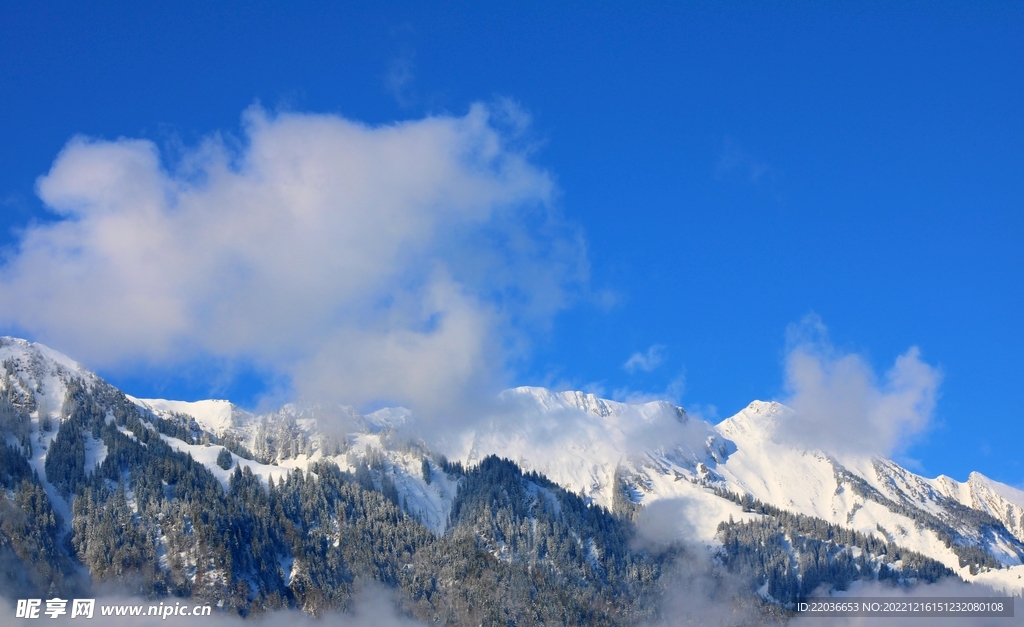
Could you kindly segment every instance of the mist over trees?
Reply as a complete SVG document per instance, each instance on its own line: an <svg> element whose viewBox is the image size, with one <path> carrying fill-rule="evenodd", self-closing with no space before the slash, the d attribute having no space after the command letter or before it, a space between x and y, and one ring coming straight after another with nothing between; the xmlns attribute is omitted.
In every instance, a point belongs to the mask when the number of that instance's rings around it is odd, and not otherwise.
<svg viewBox="0 0 1024 627"><path fill-rule="evenodd" d="M61 522L21 448L5 445L0 460L6 494L2 500L4 556L19 563L42 565L7 589L68 593L66 578L79 564L87 570L93 585L112 585L137 595L184 597L215 604L244 616L284 607L297 608L314 615L346 608L359 581L375 581L398 590L404 609L414 616L454 624L492 622L594 624L622 624L643 613L642 600L653 594L660 558L629 550L631 524L536 475L524 475L514 463L491 457L470 470L439 458L439 471L456 473L462 480L447 532L438 536L405 511L381 452L368 449L349 473L326 461L265 484L246 467L236 466L226 448L217 459L221 468L233 468L227 488L203 465L167 445L161 434L197 443L203 439L186 421L143 419L134 405L110 386L70 384L58 433L51 441L45 464L47 479L71 505L72 518L62 540ZM0 403L5 435L24 436L27 413L3 398ZM88 440L101 441L107 454L94 468L85 467Z"/></svg>
<svg viewBox="0 0 1024 627"><path fill-rule="evenodd" d="M203 432L190 417L145 415L119 391L101 382L88 385L71 381L45 459L46 479L69 509L71 520L61 520L41 479L28 464L33 448L29 402L8 390L0 393L0 425L6 444L0 447L0 560L5 595L80 595L91 588L115 589L147 598L185 598L245 617L287 607L316 616L349 608L359 587L369 581L392 589L401 612L423 621L457 625L629 625L660 620L660 601L695 557L676 543L655 547L636 542L636 510L626 481L616 472L614 510L605 509L512 462L492 456L468 467L416 447L423 482L452 481L459 486L444 531L432 531L407 509L395 482L394 469L379 449L354 450L341 438L314 443L340 454L348 450L351 472L326 459L265 482L233 458L279 461L310 452L313 442L294 435L293 424L262 425L252 453L236 440ZM757 521L721 525L722 550L716 559L765 616L778 614L754 593L765 584L771 601L786 605L825 583L841 589L854 580L931 581L952 574L938 563L890 544L815 519L791 514L738 495L722 495L765 515ZM228 472L226 485L207 467L169 445L165 437L222 447L216 465ZM87 461L87 450L101 446L106 454Z"/></svg>

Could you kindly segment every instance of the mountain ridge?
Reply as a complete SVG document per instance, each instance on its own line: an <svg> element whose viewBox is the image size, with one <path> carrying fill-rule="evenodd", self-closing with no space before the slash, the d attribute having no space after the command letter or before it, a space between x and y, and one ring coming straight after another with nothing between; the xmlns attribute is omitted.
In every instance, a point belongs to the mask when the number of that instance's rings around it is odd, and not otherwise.
<svg viewBox="0 0 1024 627"><path fill-rule="evenodd" d="M643 528L645 512L671 506L676 518L670 537L722 549L722 525L751 523L761 519L758 503L818 519L931 557L969 581L978 581L1012 592L1021 592L1020 576L1024 571L1024 493L975 473L962 483L945 476L923 478L886 459L847 455L843 458L777 443L771 436L789 408L775 402L756 401L715 426L686 414L683 409L663 401L631 405L580 392L521 387L504 391L497 415L480 422L451 447L451 461L400 435L415 432L415 416L402 408L389 408L364 416L350 408L292 404L264 414L250 413L222 400L188 402L123 397L141 412L141 425L173 450L186 454L207 469L226 491L231 489L236 471L245 470L267 487L285 481L294 470L310 471L326 461L354 477L368 467L378 469L367 486L382 491L439 537L447 533L460 487L459 472L497 454L581 497L584 502L637 518ZM46 347L13 338L0 338L4 368L3 391L30 415L33 450L29 460L66 525L75 517L70 503L47 477L46 450L55 445L61 427L46 432L43 422L68 420L57 400L76 386L96 390L107 384L79 364ZM117 454L96 434L83 433L84 475L102 466L107 456ZM357 431L342 434L331 429L333 416L343 416ZM139 434L118 423L119 432L135 439ZM24 444L10 433L7 445Z"/></svg>

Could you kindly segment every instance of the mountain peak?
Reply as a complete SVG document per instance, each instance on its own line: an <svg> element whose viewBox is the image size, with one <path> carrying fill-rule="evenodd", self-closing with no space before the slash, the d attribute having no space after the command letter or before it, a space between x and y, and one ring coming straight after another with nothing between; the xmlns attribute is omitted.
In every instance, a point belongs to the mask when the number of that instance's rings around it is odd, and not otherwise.
<svg viewBox="0 0 1024 627"><path fill-rule="evenodd" d="M25 339L8 336L1 336L0 341L0 360L18 362L28 365L34 364L34 369L44 369L52 371L56 369L62 369L79 377L93 379L95 375L79 363L67 356L40 343L29 341Z"/></svg>
<svg viewBox="0 0 1024 627"><path fill-rule="evenodd" d="M0 338L0 363L2 367L0 374L0 388L21 398L23 403L39 417L46 413L52 418L59 417L68 386L75 379L89 387L99 380L96 375L69 357L44 345L19 338L5 336Z"/></svg>
<svg viewBox="0 0 1024 627"><path fill-rule="evenodd" d="M784 405L775 401L764 401L756 400L736 414L724 420L717 425L719 432L730 438L748 439L756 441L761 441L771 438L777 430L780 418L790 410Z"/></svg>
<svg viewBox="0 0 1024 627"><path fill-rule="evenodd" d="M609 418L623 415L634 412L649 421L668 413L680 422L686 422L688 418L683 409L666 400L656 400L644 402L623 402L601 398L592 393L581 391L554 391L543 387L522 386L505 390L501 395L503 399L508 400L518 396L535 400L544 410L578 410L602 418Z"/></svg>
<svg viewBox="0 0 1024 627"><path fill-rule="evenodd" d="M129 396L127 397L137 405L158 415L177 414L184 414L193 417L203 429L221 437L225 432L234 427L238 426L238 419L242 411L227 400L212 399L188 402L159 399L139 399Z"/></svg>
<svg viewBox="0 0 1024 627"><path fill-rule="evenodd" d="M768 401L754 400L745 408L754 414L769 416L775 416L787 410L786 406L776 401Z"/></svg>

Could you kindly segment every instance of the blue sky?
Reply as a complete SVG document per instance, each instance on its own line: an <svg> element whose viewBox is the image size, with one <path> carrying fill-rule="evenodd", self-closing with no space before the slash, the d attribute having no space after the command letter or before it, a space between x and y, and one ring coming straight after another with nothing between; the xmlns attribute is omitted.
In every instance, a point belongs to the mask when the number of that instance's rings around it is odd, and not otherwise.
<svg viewBox="0 0 1024 627"><path fill-rule="evenodd" d="M551 191L535 180L522 198L545 205L563 234L551 236L530 222L535 243L572 243L577 266L555 277L560 296L539 316L517 308L504 323L515 331L498 334L508 382L586 388L612 395L666 394L708 417L726 417L755 399L786 398L787 332L813 314L827 327L835 355L858 354L881 378L913 346L943 377L931 425L897 453L928 474L946 473L963 481L972 469L1017 486L1024 483L1020 451L1024 292L1024 9L1020 3L902 3L898 6L740 3L622 5L523 3L503 7L450 3L362 6L331 3L93 3L76 7L7 1L0 8L0 236L10 261L27 226L54 223L35 187L73 137L148 139L170 163L219 132L229 149L249 141L242 113L258 102L266 115L317 113L377 125L435 117L462 120L474 103L485 103L510 150L551 184ZM260 361L210 347L165 358L80 355L57 341L60 332L9 319L3 331L41 340L89 364L134 395L176 397L226 396L250 406L289 377ZM564 260L552 252L516 260L518 268ZM448 258L433 247L458 274L471 246ZM539 287L512 282L514 288L543 301ZM653 357L625 367L635 353Z"/></svg>

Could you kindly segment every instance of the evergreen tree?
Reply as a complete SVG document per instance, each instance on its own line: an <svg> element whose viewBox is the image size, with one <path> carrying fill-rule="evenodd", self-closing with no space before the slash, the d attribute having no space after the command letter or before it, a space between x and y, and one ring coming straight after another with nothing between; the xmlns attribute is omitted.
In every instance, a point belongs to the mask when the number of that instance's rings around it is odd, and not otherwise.
<svg viewBox="0 0 1024 627"><path fill-rule="evenodd" d="M430 462L425 456L421 461L421 470L422 476L425 482L429 485L432 481Z"/></svg>
<svg viewBox="0 0 1024 627"><path fill-rule="evenodd" d="M230 470L234 463L234 461L231 452L225 448L220 451L217 457L216 462L218 466L225 470Z"/></svg>

